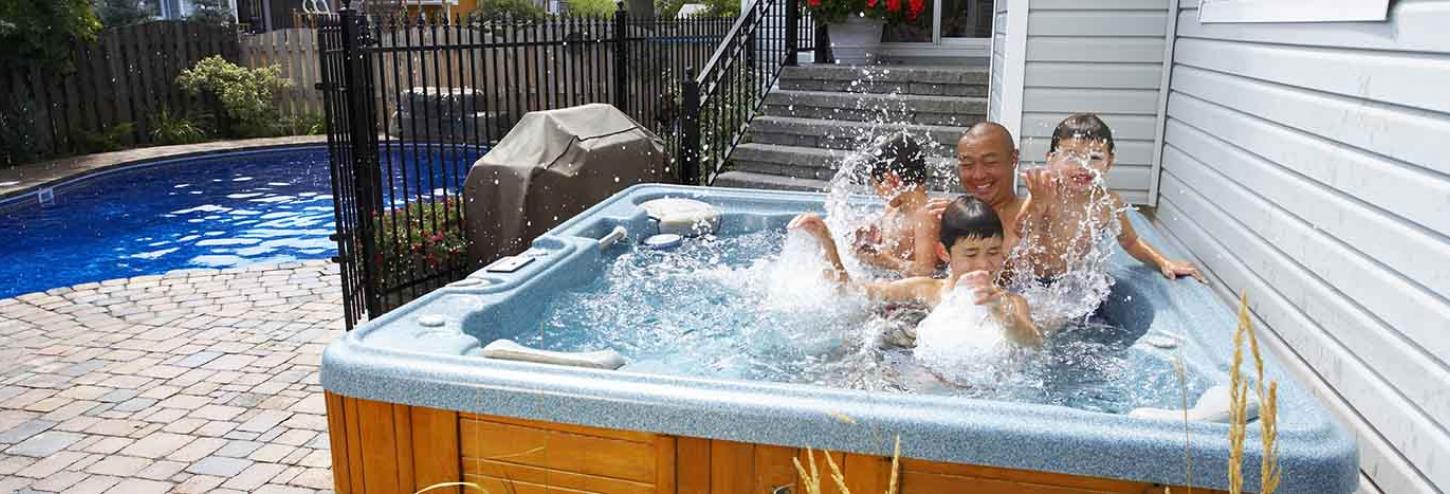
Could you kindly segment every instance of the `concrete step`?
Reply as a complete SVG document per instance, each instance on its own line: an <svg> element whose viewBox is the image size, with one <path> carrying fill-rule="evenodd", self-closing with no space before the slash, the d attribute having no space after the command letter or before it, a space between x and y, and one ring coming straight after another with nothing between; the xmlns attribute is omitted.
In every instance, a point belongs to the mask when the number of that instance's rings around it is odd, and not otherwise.
<svg viewBox="0 0 1450 494"><path fill-rule="evenodd" d="M723 172L717 176L712 186L797 191L820 192L825 190L827 182L822 180L806 179L766 174L737 170Z"/></svg>
<svg viewBox="0 0 1450 494"><path fill-rule="evenodd" d="M856 153L855 151L756 143L748 143L737 146L729 159L732 170L760 175L824 182L831 180L844 160ZM934 157L927 159L931 173L928 186L934 190L953 190L956 178L953 158Z"/></svg>
<svg viewBox="0 0 1450 494"><path fill-rule="evenodd" d="M819 91L799 91L778 89L770 92L765 99L763 115L865 122L896 123L907 123L944 126L967 126L985 119L987 98L888 94L829 92Z"/></svg>
<svg viewBox="0 0 1450 494"><path fill-rule="evenodd" d="M928 139L936 146L924 146L931 155L949 157L954 156L954 145L967 127L903 124L880 124L842 120L829 120L776 116L760 116L751 121L747 141L757 143L829 149L856 150L863 148L869 140L881 135L905 130L915 137Z"/></svg>
<svg viewBox="0 0 1450 494"><path fill-rule="evenodd" d="M885 65L881 66L856 67L820 64L804 64L784 68L779 81L780 89L791 90L867 93L893 93L921 95L986 97L988 93L989 71L986 67L906 66Z"/></svg>

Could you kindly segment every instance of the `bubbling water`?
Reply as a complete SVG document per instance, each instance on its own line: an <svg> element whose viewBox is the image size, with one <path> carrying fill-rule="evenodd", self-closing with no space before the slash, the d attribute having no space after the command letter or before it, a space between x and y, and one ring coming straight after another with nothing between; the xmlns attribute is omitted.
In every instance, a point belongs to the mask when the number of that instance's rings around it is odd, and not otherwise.
<svg viewBox="0 0 1450 494"><path fill-rule="evenodd" d="M972 365L954 373L956 362L934 367L910 349L881 343L882 333L919 326L926 336L918 342L930 349L934 322L922 322L928 311L921 307L873 304L858 293L840 289L822 277L820 247L808 236L773 229L746 234L688 239L674 251L657 251L631 245L601 264L599 273L586 283L558 293L543 310L538 324L513 336L528 346L563 351L615 349L630 362L620 371L809 384L870 391L939 394L998 400L1052 404L1117 413L1143 406L1170 407L1179 403L1177 381L1167 354L1134 346L1131 332L1098 321L1076 324L1054 336L1041 350L1026 351L997 346L994 351L953 356L949 345L941 353ZM939 318L951 327L972 319L951 315L951 301L936 310ZM1190 397L1207 387L1207 380L1189 375Z"/></svg>

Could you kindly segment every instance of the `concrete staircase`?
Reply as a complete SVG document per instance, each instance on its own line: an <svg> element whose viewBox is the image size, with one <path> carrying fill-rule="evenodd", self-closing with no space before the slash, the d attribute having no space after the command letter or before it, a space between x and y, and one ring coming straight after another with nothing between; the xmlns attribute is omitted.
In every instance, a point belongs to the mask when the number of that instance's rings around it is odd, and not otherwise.
<svg viewBox="0 0 1450 494"><path fill-rule="evenodd" d="M713 185L724 186L819 191L835 173L840 160L861 149L869 138L906 129L939 145L930 148L934 161L950 171L955 141L968 126L985 119L989 72L983 67L911 66L879 66L866 69L832 65L805 64L784 69L776 88L767 95L762 113L751 122L745 139L730 156L728 170L717 177ZM947 188L954 178L954 172L932 177L933 188Z"/></svg>

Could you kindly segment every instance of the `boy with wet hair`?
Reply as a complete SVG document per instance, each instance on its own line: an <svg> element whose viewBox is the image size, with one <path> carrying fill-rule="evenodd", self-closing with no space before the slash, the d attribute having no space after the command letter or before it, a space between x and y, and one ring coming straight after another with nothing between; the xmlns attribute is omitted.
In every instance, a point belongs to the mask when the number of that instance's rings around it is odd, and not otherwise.
<svg viewBox="0 0 1450 494"><path fill-rule="evenodd" d="M827 277L838 284L861 289L869 298L880 301L918 303L935 309L952 289L960 285L974 292L974 304L987 306L988 310L1006 331L1006 339L1020 346L1036 346L1041 344L1043 335L1031 318L1027 301L1020 296L1003 290L997 283L1005 261L1007 246L1003 245L1004 235L1002 223L990 206L974 197L963 196L950 203L942 213L936 255L948 265L948 276L944 279L920 276L885 282L865 282L853 280L845 269L828 228L820 216L809 213L797 216L787 228L808 233L819 241L831 266L826 273Z"/></svg>
<svg viewBox="0 0 1450 494"><path fill-rule="evenodd" d="M1127 209L1120 196L1106 189L1105 178L1114 163L1115 145L1110 128L1095 114L1079 113L1068 116L1056 128L1051 137L1046 166L1024 172L1023 179L1030 194L1023 206L1019 220L1023 226L1023 252L1036 277L1049 280L1067 271L1075 258L1090 250L1095 231L1103 231L1114 218L1118 223L1117 243L1132 257L1159 270L1162 275L1171 279L1186 275L1205 281L1198 269L1188 261L1169 259L1137 235L1126 214Z"/></svg>
<svg viewBox="0 0 1450 494"><path fill-rule="evenodd" d="M914 272L916 264L912 262L916 253L917 232L924 222L934 222L936 218L925 215L924 207L929 200L926 192L927 166L924 152L915 139L903 133L886 138L870 151L857 171L863 172L859 178L868 183L877 195L888 202L881 214L867 225L854 232L852 244L853 251L861 262L872 267L909 274L926 274Z"/></svg>

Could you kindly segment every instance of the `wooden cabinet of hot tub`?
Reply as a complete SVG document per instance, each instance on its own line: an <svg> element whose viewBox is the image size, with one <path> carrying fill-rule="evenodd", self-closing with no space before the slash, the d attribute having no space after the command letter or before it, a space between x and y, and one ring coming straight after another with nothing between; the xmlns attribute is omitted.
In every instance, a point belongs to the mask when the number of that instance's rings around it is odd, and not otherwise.
<svg viewBox="0 0 1450 494"><path fill-rule="evenodd" d="M628 494L663 493L740 494L803 493L792 460L798 457L806 463L804 449L587 427L472 414L349 398L327 393L327 407L336 491L340 494L414 493L439 483L471 482L494 494L577 493ZM1029 471L902 459L899 486L901 494L1085 494L1106 493L1163 494L1163 485ZM884 457L835 453L834 458L842 468L850 492L857 494L886 493L892 461ZM472 488L446 487L428 491L432 493L479 493ZM832 484L823 492L838 493ZM1198 493L1211 494L1216 491L1193 489Z"/></svg>

